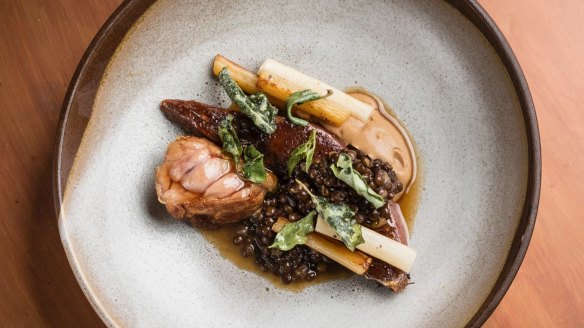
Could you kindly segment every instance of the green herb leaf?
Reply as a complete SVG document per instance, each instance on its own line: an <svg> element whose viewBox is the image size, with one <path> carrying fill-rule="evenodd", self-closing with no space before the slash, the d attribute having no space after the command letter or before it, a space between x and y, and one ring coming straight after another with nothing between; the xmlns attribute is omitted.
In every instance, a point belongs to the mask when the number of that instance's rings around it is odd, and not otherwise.
<svg viewBox="0 0 584 328"><path fill-rule="evenodd" d="M242 153L242 146L240 142L232 125L233 117L232 115L227 115L219 124L218 133L219 137L222 142L223 150L228 153L231 154L236 164L239 162L240 157Z"/></svg>
<svg viewBox="0 0 584 328"><path fill-rule="evenodd" d="M266 181L267 177L267 173L264 166L263 159L264 155L260 152L252 145L248 146L243 149L232 124L233 119L233 115L228 115L219 123L218 134L222 142L224 151L232 155L236 164L236 166L243 176L246 179L255 183L262 183ZM242 167L239 167L239 162L241 154L243 154L244 160Z"/></svg>
<svg viewBox="0 0 584 328"><path fill-rule="evenodd" d="M300 105L304 103L321 99L325 98L333 94L332 90L328 90L326 95L321 95L309 89L293 93L289 96L286 102L286 106L287 118L294 124L302 126L306 126L310 123L307 121L293 116L291 110L294 105Z"/></svg>
<svg viewBox="0 0 584 328"><path fill-rule="evenodd" d="M356 191L358 195L362 196L376 208L381 208L385 203L385 199L376 192L370 187L358 171L354 170L352 166L352 159L345 153L340 153L336 165L332 164L330 167L336 177L348 185Z"/></svg>
<svg viewBox="0 0 584 328"><path fill-rule="evenodd" d="M272 245L269 246L270 249L276 247L283 251L287 251L298 245L306 244L305 243L307 239L306 235L314 231L314 218L317 213L315 211L311 211L308 215L301 219L295 222L291 222L285 225L276 236Z"/></svg>
<svg viewBox="0 0 584 328"><path fill-rule="evenodd" d="M307 141L299 146L293 150L288 159L287 163L287 167L289 176L291 175L297 165L304 159L306 160L305 170L308 171L312 162L316 144L316 129L314 129L309 136Z"/></svg>
<svg viewBox="0 0 584 328"><path fill-rule="evenodd" d="M260 152L252 145L245 147L243 152L244 158L244 163L242 169L243 174L244 178L255 183L261 183L265 182L267 177L267 173L264 166L263 159L264 155Z"/></svg>
<svg viewBox="0 0 584 328"><path fill-rule="evenodd" d="M262 93L257 93L248 97L232 78L230 76L226 67L221 70L218 76L219 81L230 98L240 109L243 114L250 118L257 127L264 132L270 134L274 132L276 128L275 117L277 113L277 109L270 104L266 96Z"/></svg>
<svg viewBox="0 0 584 328"><path fill-rule="evenodd" d="M316 210L335 232L340 238L347 248L353 251L357 245L364 243L362 235L361 227L354 218L355 213L346 204L340 203L337 204L328 202L326 198L314 195L310 191L303 183L298 180L296 180L307 192L311 196L313 204L315 204Z"/></svg>

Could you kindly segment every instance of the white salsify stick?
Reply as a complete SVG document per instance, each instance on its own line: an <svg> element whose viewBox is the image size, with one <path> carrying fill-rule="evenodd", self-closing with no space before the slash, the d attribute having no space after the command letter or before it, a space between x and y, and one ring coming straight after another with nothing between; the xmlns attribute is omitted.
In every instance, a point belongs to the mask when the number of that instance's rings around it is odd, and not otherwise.
<svg viewBox="0 0 584 328"><path fill-rule="evenodd" d="M333 91L332 95L322 100L324 102L334 103L337 107L347 111L353 116L362 122L366 122L370 117L373 110L372 106L361 101L321 81L307 75L292 68L270 59L266 59L260 67L258 71L258 75L269 74L272 78L276 79L282 83L293 92L309 89L320 94L326 94L329 89Z"/></svg>
<svg viewBox="0 0 584 328"><path fill-rule="evenodd" d="M362 234L364 241L365 242L355 247L359 250L367 254L391 265L406 272L410 272L416 257L416 252L413 248L391 239L368 228L361 226ZM319 214L317 221L315 231L322 234L335 239L340 239L339 237L324 219Z"/></svg>

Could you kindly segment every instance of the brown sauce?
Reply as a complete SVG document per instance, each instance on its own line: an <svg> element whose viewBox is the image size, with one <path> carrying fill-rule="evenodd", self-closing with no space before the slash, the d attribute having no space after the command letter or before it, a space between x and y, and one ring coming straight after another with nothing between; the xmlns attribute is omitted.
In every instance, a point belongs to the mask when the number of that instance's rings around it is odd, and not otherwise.
<svg viewBox="0 0 584 328"><path fill-rule="evenodd" d="M419 158L418 154L418 174L416 179L410 187L409 193L404 194L397 204L399 204L409 229L410 237L411 239L414 229L414 224L416 216L419 203L423 189L423 172Z"/></svg>
<svg viewBox="0 0 584 328"><path fill-rule="evenodd" d="M408 129L393 111L389 105L383 100L382 101L389 114L399 121L405 129L406 132L409 136L412 142L417 162L416 179L411 185L409 191L401 197L398 203L406 220L411 238L414 230L414 225L418 207L423 190L424 174L424 169L420 151L413 137Z"/></svg>
<svg viewBox="0 0 584 328"><path fill-rule="evenodd" d="M295 282L291 284L283 284L279 277L270 272L262 272L256 264L254 256L244 257L240 254L240 250L239 246L234 245L232 241L235 234L236 225L228 225L216 230L207 230L199 229L205 238L217 248L223 257L229 260L240 269L253 273L264 278L272 283L276 287L290 291L297 292L301 291L308 286L317 284L332 280L347 279L355 274L337 264L328 264L327 271L319 273L313 281L307 281Z"/></svg>
<svg viewBox="0 0 584 328"><path fill-rule="evenodd" d="M328 265L327 271L318 274L314 280L310 281L295 282L291 284L283 284L279 277L269 272L262 272L256 264L254 256L247 257L243 257L240 252L240 248L234 244L232 240L235 235L235 229L236 225L228 225L216 230L199 230L207 240L217 248L223 257L230 261L239 268L255 274L264 278L272 283L275 287L295 292L299 292L308 286L317 284L332 280L345 279L352 277L354 273L337 264ZM413 231L415 218L422 191L423 175L423 169L421 163L420 152L411 135L403 123L401 122L413 143L418 165L416 179L410 187L408 193L403 195L398 203L406 220L411 237ZM383 103L389 114L399 121L397 116L385 102ZM351 91L366 91L361 88L351 88Z"/></svg>

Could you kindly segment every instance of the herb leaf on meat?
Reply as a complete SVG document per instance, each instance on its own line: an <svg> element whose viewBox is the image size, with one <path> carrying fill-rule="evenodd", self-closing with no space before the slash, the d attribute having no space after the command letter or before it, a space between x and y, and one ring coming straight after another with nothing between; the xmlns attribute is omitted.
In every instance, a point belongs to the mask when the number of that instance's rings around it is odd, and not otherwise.
<svg viewBox="0 0 584 328"><path fill-rule="evenodd" d="M219 124L218 133L219 137L222 142L222 146L224 151L230 154L233 158L237 166L237 164L242 154L242 146L232 125L233 117L232 115L227 115Z"/></svg>
<svg viewBox="0 0 584 328"><path fill-rule="evenodd" d="M294 116L293 115L291 110L294 105L300 105L304 103L321 99L325 98L333 94L332 90L328 90L326 95L320 95L316 92L309 89L304 90L292 93L288 98L286 102L286 109L287 117L293 124L303 126L308 126L309 122Z"/></svg>
<svg viewBox="0 0 584 328"><path fill-rule="evenodd" d="M311 233L314 229L314 218L317 214L314 210L309 213L303 218L295 222L291 222L285 225L277 234L272 244L268 248L277 248L283 251L287 251L298 245L305 244L307 239L307 234Z"/></svg>
<svg viewBox="0 0 584 328"><path fill-rule="evenodd" d="M289 176L291 175L297 165L304 159L306 160L305 165L305 171L307 172L311 165L315 149L316 143L316 129L314 129L309 136L307 141L299 146L293 150L288 159L287 163L287 167Z"/></svg>
<svg viewBox="0 0 584 328"><path fill-rule="evenodd" d="M355 213L346 204L340 203L337 204L329 202L326 198L314 195L310 191L303 183L298 180L295 181L300 184L312 198L312 202L315 204L316 210L335 232L340 238L347 248L353 251L357 245L364 243L362 235L361 227L354 218Z"/></svg>
<svg viewBox="0 0 584 328"><path fill-rule="evenodd" d="M263 183L267 178L267 173L263 161L264 155L260 152L252 145L248 146L243 149L240 141L232 125L233 117L232 115L228 115L219 123L218 134L223 146L223 150L231 155L235 162L238 171L241 171L242 176L249 181L256 183ZM240 158L243 153L244 164L240 168L239 164Z"/></svg>
<svg viewBox="0 0 584 328"><path fill-rule="evenodd" d="M257 93L248 97L231 77L226 67L221 70L218 76L219 81L230 98L239 108L243 114L247 116L259 129L266 133L270 134L274 132L276 128L275 117L277 113L277 109L270 104L265 94L261 93Z"/></svg>
<svg viewBox="0 0 584 328"><path fill-rule="evenodd" d="M373 190L367 183L358 171L354 170L352 166L352 159L345 153L340 153L336 165L332 163L330 167L335 176L342 181L355 190L357 194L363 197L368 201L376 208L382 207L385 203L383 197Z"/></svg>
<svg viewBox="0 0 584 328"><path fill-rule="evenodd" d="M244 163L242 167L242 171L244 178L255 183L261 183L265 182L267 177L267 173L263 163L263 159L264 155L260 152L252 145L245 147L243 152L244 158Z"/></svg>

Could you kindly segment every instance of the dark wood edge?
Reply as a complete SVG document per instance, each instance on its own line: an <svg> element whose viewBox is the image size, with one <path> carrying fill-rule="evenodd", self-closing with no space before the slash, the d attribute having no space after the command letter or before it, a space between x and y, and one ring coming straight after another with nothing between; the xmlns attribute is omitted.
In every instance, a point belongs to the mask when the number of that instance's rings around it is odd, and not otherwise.
<svg viewBox="0 0 584 328"><path fill-rule="evenodd" d="M467 17L483 34L499 55L511 79L519 99L526 127L529 166L528 171L528 181L522 216L516 231L509 254L499 277L491 292L478 310L465 326L467 327L480 327L493 312L509 288L519 269L525 255L534 229L539 201L541 184L541 153L539 132L535 110L530 92L522 70L506 39L491 18L476 0L445 0ZM57 133L57 143L55 149L53 164L53 193L55 212L58 218L66 180L69 172L63 172L62 162L63 146L68 126L68 120L72 107L78 99L78 91L83 83L87 83L91 79L100 81L109 61L114 54L119 44L132 26L152 4L156 0L125 0L108 19L92 41L81 60L71 81L62 106ZM100 69L91 77L86 77L88 68L96 65ZM94 307L101 317L105 318L104 314ZM93 102L84 105L92 107ZM110 326L113 322L105 322ZM96 86L93 94L97 92ZM94 306L94 300L90 301Z"/></svg>

